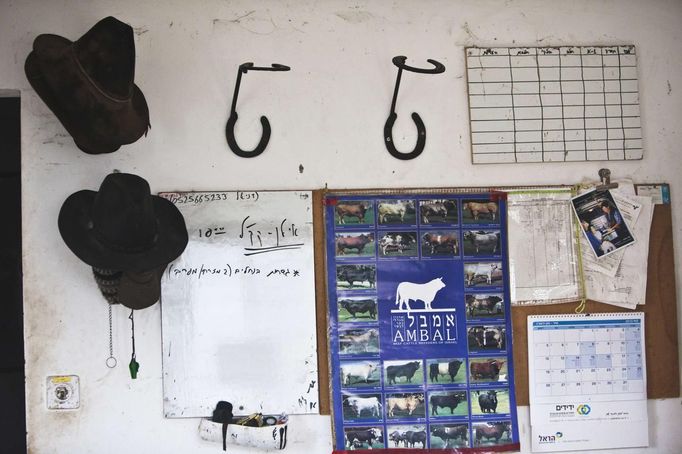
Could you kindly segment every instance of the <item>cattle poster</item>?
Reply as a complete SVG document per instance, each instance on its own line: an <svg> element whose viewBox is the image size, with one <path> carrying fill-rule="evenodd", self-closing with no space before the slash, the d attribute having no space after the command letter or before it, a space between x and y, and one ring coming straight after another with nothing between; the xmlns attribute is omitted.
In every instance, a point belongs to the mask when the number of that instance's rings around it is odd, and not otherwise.
<svg viewBox="0 0 682 454"><path fill-rule="evenodd" d="M513 370L506 223L506 200L503 193L492 193L328 194L325 199L325 215L331 372L335 452L385 448L451 449L512 451L519 449Z"/></svg>

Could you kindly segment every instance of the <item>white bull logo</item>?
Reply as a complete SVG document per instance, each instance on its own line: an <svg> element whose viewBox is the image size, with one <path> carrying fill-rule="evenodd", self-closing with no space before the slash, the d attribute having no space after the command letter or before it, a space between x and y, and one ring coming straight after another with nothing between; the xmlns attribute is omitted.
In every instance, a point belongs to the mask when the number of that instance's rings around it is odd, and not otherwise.
<svg viewBox="0 0 682 454"><path fill-rule="evenodd" d="M396 292L396 304L399 310L404 309L410 312L411 308L409 302L411 301L423 301L425 306L425 310L432 310L431 305L437 293L445 287L441 276L423 284L408 282L401 282L398 286Z"/></svg>

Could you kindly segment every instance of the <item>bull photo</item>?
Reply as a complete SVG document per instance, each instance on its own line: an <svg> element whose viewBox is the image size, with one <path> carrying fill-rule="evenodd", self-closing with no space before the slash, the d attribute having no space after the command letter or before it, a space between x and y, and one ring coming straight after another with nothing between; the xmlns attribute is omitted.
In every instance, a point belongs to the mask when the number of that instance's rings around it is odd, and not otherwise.
<svg viewBox="0 0 682 454"><path fill-rule="evenodd" d="M444 230L439 230L437 231L428 231L422 234L421 241L421 245L422 257L453 257L459 255L459 236L457 231L452 230L448 231Z"/></svg>
<svg viewBox="0 0 682 454"><path fill-rule="evenodd" d="M492 422L473 423L472 427L473 447L486 446L491 446L507 444L512 442L511 427L511 421L496 421Z"/></svg>
<svg viewBox="0 0 682 454"><path fill-rule="evenodd" d="M480 383L503 382L507 381L507 357L485 357L483 358L470 358L469 369L470 383L473 384Z"/></svg>
<svg viewBox="0 0 682 454"><path fill-rule="evenodd" d="M429 404L430 414L432 418L436 417L455 416L467 416L469 413L469 408L466 391L438 391L438 392L429 392Z"/></svg>
<svg viewBox="0 0 682 454"><path fill-rule="evenodd" d="M488 200L464 200L462 204L462 224L499 224L499 203Z"/></svg>
<svg viewBox="0 0 682 454"><path fill-rule="evenodd" d="M381 387L381 368L379 362L374 360L364 360L362 361L340 361L340 368L341 385L346 388Z"/></svg>
<svg viewBox="0 0 682 454"><path fill-rule="evenodd" d="M472 397L472 402L471 406L473 415L504 414L509 414L510 412L509 390L506 388L502 388L498 389L486 389L471 391Z"/></svg>
<svg viewBox="0 0 682 454"><path fill-rule="evenodd" d="M609 191L599 192L593 189L593 191L580 195L572 199L573 208L581 226L582 231L596 257L606 256L617 250L634 243L635 239Z"/></svg>
<svg viewBox="0 0 682 454"><path fill-rule="evenodd" d="M506 330L504 326L468 326L467 331L468 347L470 352L477 352L495 350L505 350L506 346Z"/></svg>
<svg viewBox="0 0 682 454"><path fill-rule="evenodd" d="M375 254L375 241L373 232L345 232L335 234L336 252L337 258L350 257L373 257Z"/></svg>
<svg viewBox="0 0 682 454"><path fill-rule="evenodd" d="M463 234L463 252L465 256L481 256L500 255L500 230L465 230Z"/></svg>
<svg viewBox="0 0 682 454"><path fill-rule="evenodd" d="M418 257L417 231L399 232L395 231L391 231L380 234L378 245L379 257L403 257L414 258Z"/></svg>
<svg viewBox="0 0 682 454"><path fill-rule="evenodd" d="M345 421L374 420L382 419L382 412L383 406L380 392L375 394L344 394L342 398L343 417Z"/></svg>
<svg viewBox="0 0 682 454"><path fill-rule="evenodd" d="M373 202L369 201L363 201L347 200L345 201L337 201L334 211L335 215L335 225L374 225L374 213Z"/></svg>
<svg viewBox="0 0 682 454"><path fill-rule="evenodd" d="M412 225L416 225L416 220L415 201L411 200L379 200L377 203L377 209L378 225L384 225L403 224Z"/></svg>
<svg viewBox="0 0 682 454"><path fill-rule="evenodd" d="M422 364L422 360L404 360L384 361L384 386L403 386L407 385L422 386L423 384L424 376Z"/></svg>
<svg viewBox="0 0 682 454"><path fill-rule="evenodd" d="M466 360L463 358L451 358L449 359L427 359L428 383L431 384L466 384Z"/></svg>
<svg viewBox="0 0 682 454"><path fill-rule="evenodd" d="M339 297L337 304L338 310L338 322L372 322L377 321L378 312L377 309L377 301L376 297Z"/></svg>
<svg viewBox="0 0 682 454"><path fill-rule="evenodd" d="M465 447L469 447L469 428L468 424L461 424L431 424L430 427L431 432L430 443L430 447L434 449L445 449Z"/></svg>
<svg viewBox="0 0 682 454"><path fill-rule="evenodd" d="M346 448L350 450L363 449L377 449L384 448L384 442L383 431L380 426L374 426L370 427L352 427L344 428L345 444Z"/></svg>
<svg viewBox="0 0 682 454"><path fill-rule="evenodd" d="M370 328L366 329L351 329L339 330L339 354L354 354L375 353L379 353L379 332L378 328Z"/></svg>
<svg viewBox="0 0 682 454"><path fill-rule="evenodd" d="M423 392L418 393L405 393L387 394L386 399L386 415L388 419L425 418L425 396Z"/></svg>
<svg viewBox="0 0 682 454"><path fill-rule="evenodd" d="M467 320L490 319L501 319L505 317L504 304L504 297L502 293L482 293L480 294L465 294L465 300L466 316Z"/></svg>
<svg viewBox="0 0 682 454"><path fill-rule="evenodd" d="M337 285L337 289L371 289L376 288L376 266L373 264L354 264L352 265L337 265L336 269Z"/></svg>
<svg viewBox="0 0 682 454"><path fill-rule="evenodd" d="M427 434L425 425L421 424L416 425L387 425L388 441L388 448L409 448L424 449L427 445Z"/></svg>
<svg viewBox="0 0 682 454"><path fill-rule="evenodd" d="M484 262L464 263L464 281L465 287L475 287L498 286L502 285L504 280L503 278L502 263L498 261L499 262Z"/></svg>
<svg viewBox="0 0 682 454"><path fill-rule="evenodd" d="M422 224L445 224L454 225L458 223L458 209L456 200L438 199L419 200L419 208L420 220Z"/></svg>

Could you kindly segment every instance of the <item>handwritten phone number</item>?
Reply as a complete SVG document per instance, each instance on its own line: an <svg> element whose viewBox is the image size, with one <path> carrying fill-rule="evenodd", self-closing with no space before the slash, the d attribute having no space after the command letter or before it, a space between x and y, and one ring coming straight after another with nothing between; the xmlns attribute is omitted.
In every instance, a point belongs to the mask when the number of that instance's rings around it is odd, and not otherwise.
<svg viewBox="0 0 682 454"><path fill-rule="evenodd" d="M176 205L191 204L198 204L216 201L226 201L230 200L239 201L249 200L258 201L259 197L259 193L255 191L251 192L244 192L238 191L236 192L197 193L168 194L167 199Z"/></svg>

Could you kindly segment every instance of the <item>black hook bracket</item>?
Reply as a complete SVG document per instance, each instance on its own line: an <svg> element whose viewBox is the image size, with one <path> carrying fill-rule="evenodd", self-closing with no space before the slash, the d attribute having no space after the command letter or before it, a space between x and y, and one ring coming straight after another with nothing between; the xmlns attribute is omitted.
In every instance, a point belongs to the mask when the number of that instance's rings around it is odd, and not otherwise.
<svg viewBox="0 0 682 454"><path fill-rule="evenodd" d="M236 123L238 119L238 115L236 111L236 105L239 93L242 75L250 71L289 71L291 68L285 65L274 63L270 66L262 67L255 66L251 61L240 65L238 69L238 75L236 81L230 115L226 127L226 138L229 146L235 155L245 158L255 157L261 154L265 149L269 141L271 133L271 129L269 121L265 116L261 116L260 120L262 127L262 136L258 144L253 150L249 151L242 150L237 143L235 138L234 129Z"/></svg>
<svg viewBox="0 0 682 454"><path fill-rule="evenodd" d="M405 70L412 72L426 74L439 74L445 72L445 66L436 60L430 59L426 60L434 66L433 68L417 68L405 64L407 56L397 56L392 59L393 64L398 67L398 72L392 101L390 114L386 121L384 128L384 140L386 147L391 155L396 158L402 160L409 160L418 157L422 152L424 148L426 139L426 131L425 126L418 113L412 112L411 116L417 128L418 134L417 142L414 150L408 153L400 152L395 148L392 132L393 127L397 117L395 110L397 98L401 81L402 71Z"/></svg>

